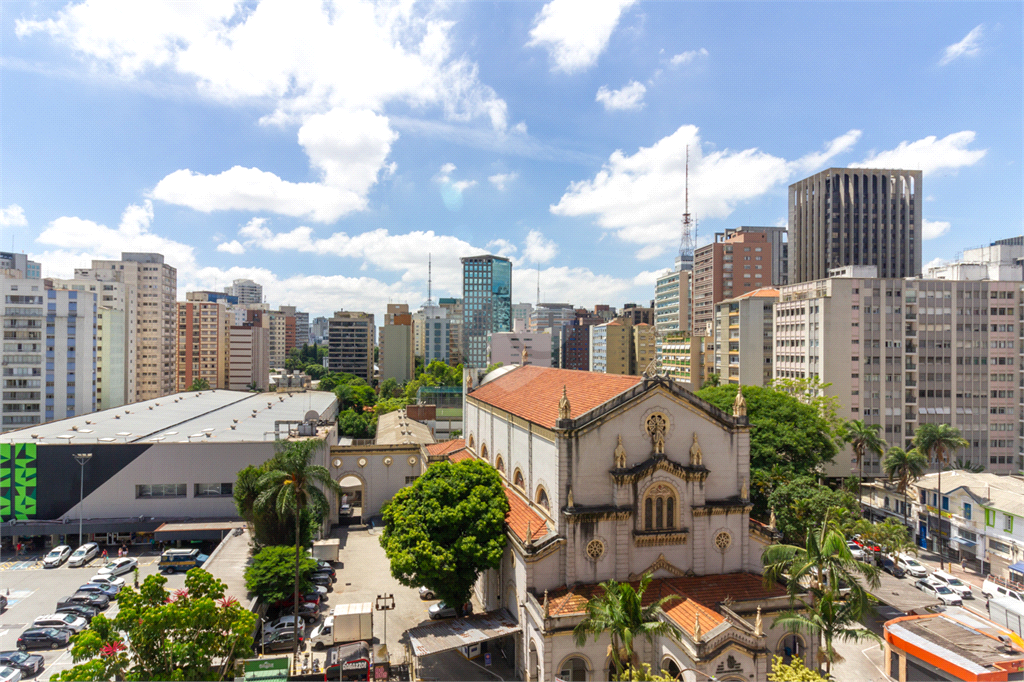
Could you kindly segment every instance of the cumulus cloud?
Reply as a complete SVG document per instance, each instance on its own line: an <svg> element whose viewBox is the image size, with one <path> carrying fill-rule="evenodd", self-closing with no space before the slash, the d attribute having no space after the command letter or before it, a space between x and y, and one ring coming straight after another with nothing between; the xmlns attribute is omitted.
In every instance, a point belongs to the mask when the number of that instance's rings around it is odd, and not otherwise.
<svg viewBox="0 0 1024 682"><path fill-rule="evenodd" d="M700 48L699 50L685 51L682 53L674 55L670 60L671 65L676 66L689 63L695 60L699 57L706 57L710 53L704 48Z"/></svg>
<svg viewBox="0 0 1024 682"><path fill-rule="evenodd" d="M557 244L550 240L547 240L539 230L532 230L528 233L523 250L523 255L526 261L538 264L542 264L547 263L554 259L559 250Z"/></svg>
<svg viewBox="0 0 1024 682"><path fill-rule="evenodd" d="M983 33L983 24L979 24L966 35L963 39L956 43L950 45L945 48L943 56L938 63L941 65L945 65L959 58L975 56L980 52L981 46L981 40Z"/></svg>
<svg viewBox="0 0 1024 682"><path fill-rule="evenodd" d="M504 191L509 184L518 178L518 172L509 172L511 173L497 174L488 177L488 180L500 191Z"/></svg>
<svg viewBox="0 0 1024 682"><path fill-rule="evenodd" d="M922 239L927 240L934 239L942 236L949 232L951 228L951 223L947 221L932 221L927 219L923 219L922 228Z"/></svg>
<svg viewBox="0 0 1024 682"><path fill-rule="evenodd" d="M564 216L594 216L595 225L602 230L613 230L620 238L633 243L667 245L678 240L680 217L684 209L686 150L690 150L689 190L692 213L704 218L724 218L731 214L737 204L762 195L792 178L795 174L807 172L816 164L822 165L850 146L859 133L853 130L827 144L824 151L789 161L754 148L739 151L725 150L704 153L697 126L685 125L650 147L643 147L631 156L616 150L593 178L571 183L557 204L550 206L551 213Z"/></svg>
<svg viewBox="0 0 1024 682"><path fill-rule="evenodd" d="M245 248L238 240L231 240L233 241L220 243L216 248L217 251L237 255L245 254Z"/></svg>
<svg viewBox="0 0 1024 682"><path fill-rule="evenodd" d="M626 86L619 90L610 90L605 86L601 86L597 92L595 101L603 103L606 110L638 110L644 107L643 98L647 88L641 83L631 80Z"/></svg>
<svg viewBox="0 0 1024 682"><path fill-rule="evenodd" d="M975 140L976 132L966 130L948 135L941 139L934 135L912 142L903 141L895 149L869 154L868 158L859 163L851 163L850 167L879 168L892 168L920 170L926 175L941 170L953 170L966 166L972 166L985 156L987 149L975 150L966 148Z"/></svg>
<svg viewBox="0 0 1024 682"><path fill-rule="evenodd" d="M489 253L503 257L509 258L518 252L518 247L511 242L502 238L491 240L485 247Z"/></svg>
<svg viewBox="0 0 1024 682"><path fill-rule="evenodd" d="M942 267L948 264L949 261L939 257L936 257L931 261L927 263L923 266L922 272L927 274L931 268L935 268Z"/></svg>
<svg viewBox="0 0 1024 682"><path fill-rule="evenodd" d="M456 211L462 207L463 203L463 192L477 184L477 180L453 180L451 174L457 169L455 164L449 162L442 165L434 179L436 182L440 183L440 194L445 205L449 210Z"/></svg>
<svg viewBox="0 0 1024 682"><path fill-rule="evenodd" d="M535 17L527 47L542 47L547 49L552 63L551 70L570 74L588 69L596 63L599 56L605 49L623 11L635 2L635 0L553 0L545 5Z"/></svg>
<svg viewBox="0 0 1024 682"><path fill-rule="evenodd" d="M650 260L659 256L665 252L665 246L660 244L649 244L636 251L635 255L636 259L641 261Z"/></svg>
<svg viewBox="0 0 1024 682"><path fill-rule="evenodd" d="M0 207L0 226L27 226L27 220L22 207L16 204L11 204L6 207Z"/></svg>
<svg viewBox="0 0 1024 682"><path fill-rule="evenodd" d="M637 286L650 287L655 286L657 280L666 271L662 270L656 271L643 271L634 276L633 280L633 284Z"/></svg>

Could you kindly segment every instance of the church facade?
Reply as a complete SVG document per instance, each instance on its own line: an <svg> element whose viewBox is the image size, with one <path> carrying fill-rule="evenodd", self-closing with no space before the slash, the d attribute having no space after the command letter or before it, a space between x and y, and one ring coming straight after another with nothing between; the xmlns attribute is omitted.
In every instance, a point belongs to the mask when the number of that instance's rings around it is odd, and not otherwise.
<svg viewBox="0 0 1024 682"><path fill-rule="evenodd" d="M524 680L607 680L614 672L608 635L578 647L571 631L585 617L585 605L603 580L637 581L647 573L653 577L645 603L670 594L677 597L665 605L666 616L683 634L636 644L638 661L672 672L697 670L720 680L764 680L773 655L800 655L813 667L814 653L803 637L770 627L774 616L790 607L782 586L762 584L760 554L769 538L751 529L749 495L749 427L741 394L730 415L716 408L664 377L636 377L525 366L501 369L483 378L480 387L467 382L464 416L466 455L488 461L503 477L511 509L507 521L509 540L500 570L487 571L476 585L476 595L487 610L506 609L522 626L515 643L516 666Z"/></svg>

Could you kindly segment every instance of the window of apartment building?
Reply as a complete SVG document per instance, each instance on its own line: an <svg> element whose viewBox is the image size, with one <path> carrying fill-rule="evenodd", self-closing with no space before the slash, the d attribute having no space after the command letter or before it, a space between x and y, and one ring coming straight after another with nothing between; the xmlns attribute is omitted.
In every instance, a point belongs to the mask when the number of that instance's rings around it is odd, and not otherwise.
<svg viewBox="0 0 1024 682"><path fill-rule="evenodd" d="M187 484L181 483L179 484L141 484L136 486L136 498L182 498L187 497Z"/></svg>
<svg viewBox="0 0 1024 682"><path fill-rule="evenodd" d="M1013 522L1014 518L1013 515L1004 513L1003 520L1003 528L1004 532L1013 533Z"/></svg>
<svg viewBox="0 0 1024 682"><path fill-rule="evenodd" d="M1009 544L994 539L988 538L988 549L1000 552L1006 554L1011 554L1011 548Z"/></svg>
<svg viewBox="0 0 1024 682"><path fill-rule="evenodd" d="M194 485L194 497L224 497L233 495L233 483L198 483Z"/></svg>
<svg viewBox="0 0 1024 682"><path fill-rule="evenodd" d="M972 504L964 502L963 507L963 515L965 519L970 520L972 519Z"/></svg>

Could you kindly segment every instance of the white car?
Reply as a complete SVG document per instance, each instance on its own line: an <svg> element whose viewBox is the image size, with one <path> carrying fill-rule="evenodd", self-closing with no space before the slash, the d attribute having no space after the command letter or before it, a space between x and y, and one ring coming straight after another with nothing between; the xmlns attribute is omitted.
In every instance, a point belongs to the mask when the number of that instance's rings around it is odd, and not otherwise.
<svg viewBox="0 0 1024 682"><path fill-rule="evenodd" d="M263 627L263 635L272 634L283 630L294 629L296 620L294 615L281 616L275 620L266 623ZM299 630L304 632L305 622L300 616L299 621Z"/></svg>
<svg viewBox="0 0 1024 682"><path fill-rule="evenodd" d="M107 574L103 575L98 574L92 577L89 581L89 583L97 584L121 588L125 585L126 579Z"/></svg>
<svg viewBox="0 0 1024 682"><path fill-rule="evenodd" d="M0 667L0 682L19 682L22 678L23 673L20 669L8 666Z"/></svg>
<svg viewBox="0 0 1024 682"><path fill-rule="evenodd" d="M137 559L129 557L124 558L120 558L110 561L97 571L99 575L106 575L117 576L132 571L137 567L138 563Z"/></svg>
<svg viewBox="0 0 1024 682"><path fill-rule="evenodd" d="M897 565L905 571L909 575L916 578L925 578L927 575L927 569L919 562L911 556L904 554L900 554L898 558Z"/></svg>
<svg viewBox="0 0 1024 682"><path fill-rule="evenodd" d="M69 566L76 567L80 567L85 565L99 554L99 548L97 544L92 542L82 545L74 551L69 560Z"/></svg>
<svg viewBox="0 0 1024 682"><path fill-rule="evenodd" d="M967 599L973 598L971 586L958 578L944 571L935 571L929 576L928 580L934 584L941 584L950 588L962 598Z"/></svg>
<svg viewBox="0 0 1024 682"><path fill-rule="evenodd" d="M865 555L863 549L855 543L851 541L847 541L847 546L849 550L854 559L858 561L864 561Z"/></svg>
<svg viewBox="0 0 1024 682"><path fill-rule="evenodd" d="M1001 598L1007 598L1014 599L1020 602L1024 602L1024 593L1009 587L993 580L988 576L983 582L982 591L985 596L992 599Z"/></svg>
<svg viewBox="0 0 1024 682"><path fill-rule="evenodd" d="M72 553L71 548L66 545L62 545L53 548L43 559L43 568L55 568L61 566L64 562L68 560Z"/></svg>
<svg viewBox="0 0 1024 682"><path fill-rule="evenodd" d="M923 579L918 579L915 584L917 588L938 598L947 606L962 606L962 600L954 591L942 584L935 584Z"/></svg>
<svg viewBox="0 0 1024 682"><path fill-rule="evenodd" d="M80 632L88 626L88 622L84 618L68 613L60 613L37 617L33 622L32 627L63 628L76 633Z"/></svg>

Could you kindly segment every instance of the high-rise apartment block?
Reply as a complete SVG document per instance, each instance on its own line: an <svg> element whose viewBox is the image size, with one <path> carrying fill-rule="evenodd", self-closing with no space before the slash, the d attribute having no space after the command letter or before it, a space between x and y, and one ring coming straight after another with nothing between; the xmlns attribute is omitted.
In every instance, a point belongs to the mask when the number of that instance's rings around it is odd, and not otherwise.
<svg viewBox="0 0 1024 682"><path fill-rule="evenodd" d="M445 310L448 329L448 356L447 360L451 365L455 366L463 362L462 350L464 346L463 339L463 306L462 299L454 298L441 298L438 302L439 307Z"/></svg>
<svg viewBox="0 0 1024 682"><path fill-rule="evenodd" d="M463 361L468 367L487 367L487 339L489 332L512 332L512 310L511 295L512 263L508 259L491 255L460 258L463 268Z"/></svg>
<svg viewBox="0 0 1024 682"><path fill-rule="evenodd" d="M228 294L237 297L239 303L243 305L263 303L263 289L261 285L251 280L245 279L236 279L231 286L225 287L224 291Z"/></svg>
<svg viewBox="0 0 1024 682"><path fill-rule="evenodd" d="M772 247L771 285L778 286L788 283L788 231L786 227L772 226L742 226L735 228L725 228L724 235L726 240L742 233L763 233Z"/></svg>
<svg viewBox="0 0 1024 682"><path fill-rule="evenodd" d="M379 339L379 377L381 381L392 378L401 383L413 380L415 369L415 360L413 338L413 321L407 304L388 304L384 325L380 328Z"/></svg>
<svg viewBox="0 0 1024 682"><path fill-rule="evenodd" d="M332 372L340 372L352 374L365 380L368 384L372 384L374 376L374 351L375 327L373 314L353 311L337 311L329 321L328 344L328 369Z"/></svg>
<svg viewBox="0 0 1024 682"><path fill-rule="evenodd" d="M559 358L559 366L564 369L570 369L586 371L590 371L590 326L604 323L602 319L594 316L578 316L572 322L562 325L559 342L560 347Z"/></svg>
<svg viewBox="0 0 1024 682"><path fill-rule="evenodd" d="M767 386L773 378L772 363L775 350L773 342L774 305L779 297L779 291L768 286L716 304L715 372L719 374L721 382L740 385Z"/></svg>
<svg viewBox="0 0 1024 682"><path fill-rule="evenodd" d="M629 303L625 304L617 316L619 319L627 319L633 325L646 324L654 326L656 322L656 318L654 304L652 300L650 307L642 307L635 303Z"/></svg>
<svg viewBox="0 0 1024 682"><path fill-rule="evenodd" d="M659 277L656 282L654 310L655 308L655 327L660 336L673 332L690 330L691 318L690 310L691 302L691 290L692 270L680 270L677 258L677 267Z"/></svg>
<svg viewBox="0 0 1024 682"><path fill-rule="evenodd" d="M874 265L837 268L831 278L782 286L775 312L775 377L814 377L831 384L825 391L839 398L842 417L883 425L881 434L890 446L909 447L918 425L925 423L948 423L959 429L970 445L955 454L994 473L1017 473L1024 465L1020 460L1021 324L1021 284L1017 282L876 278ZM832 477L849 476L854 467L847 451L825 472ZM867 457L864 476L881 476L880 457Z"/></svg>
<svg viewBox="0 0 1024 682"><path fill-rule="evenodd" d="M653 326L645 323L634 325L630 318L619 317L607 323L590 327L590 371L610 374L637 375L642 374L655 358L655 344L656 334Z"/></svg>
<svg viewBox="0 0 1024 682"><path fill-rule="evenodd" d="M922 172L918 170L831 168L789 185L790 283L797 283L827 278L831 269L849 265L875 265L880 278L902 278L920 275L922 268Z"/></svg>
<svg viewBox="0 0 1024 682"><path fill-rule="evenodd" d="M178 323L178 342L177 391L186 391L198 380L204 380L212 389L227 388L230 384L230 331L234 318L224 303L185 300L177 303Z"/></svg>
<svg viewBox="0 0 1024 682"><path fill-rule="evenodd" d="M666 333L659 341L659 359L662 370L666 375L683 384L687 390L696 391L702 388L706 379L714 370L714 341L710 337L692 336L686 331L675 331Z"/></svg>
<svg viewBox="0 0 1024 682"><path fill-rule="evenodd" d="M75 269L75 279L93 279L99 281L122 282L135 289L136 295L136 330L134 342L128 349L130 363L133 355L135 370L135 395L129 397L128 402L157 398L175 392L177 363L176 350L177 335L176 282L176 269L164 263L162 254L124 252L120 261L94 260L90 269Z"/></svg>
<svg viewBox="0 0 1024 682"><path fill-rule="evenodd" d="M228 379L228 390L243 391L252 389L267 390L269 385L270 368L269 355L269 330L264 327L250 323L229 326Z"/></svg>
<svg viewBox="0 0 1024 682"><path fill-rule="evenodd" d="M47 289L46 305L45 422L96 411L95 381L96 377L96 360L97 294L90 292ZM5 352L5 365L10 363ZM41 280L26 280L33 283Z"/></svg>
<svg viewBox="0 0 1024 682"><path fill-rule="evenodd" d="M27 279L40 279L42 276L40 263L29 260L25 254L21 254L10 252L4 252L0 251L0 270L16 270L22 273L22 276Z"/></svg>
<svg viewBox="0 0 1024 682"><path fill-rule="evenodd" d="M540 303L535 309L530 312L527 330L534 332L541 332L548 328L559 328L564 324L572 322L576 318L575 307L566 303Z"/></svg>
<svg viewBox="0 0 1024 682"><path fill-rule="evenodd" d="M767 232L741 231L728 237L723 233L716 233L713 242L696 249L692 288L693 333L699 335L712 335L715 316L715 306L721 301L770 285L772 280L773 256L772 245Z"/></svg>
<svg viewBox="0 0 1024 682"><path fill-rule="evenodd" d="M304 344L309 344L309 313L298 311L295 306L287 306L281 305L278 310L291 320L286 319L286 354L293 348L299 348Z"/></svg>

